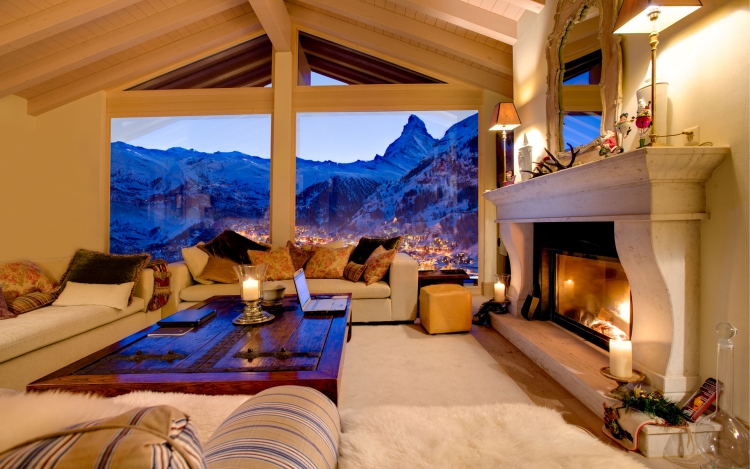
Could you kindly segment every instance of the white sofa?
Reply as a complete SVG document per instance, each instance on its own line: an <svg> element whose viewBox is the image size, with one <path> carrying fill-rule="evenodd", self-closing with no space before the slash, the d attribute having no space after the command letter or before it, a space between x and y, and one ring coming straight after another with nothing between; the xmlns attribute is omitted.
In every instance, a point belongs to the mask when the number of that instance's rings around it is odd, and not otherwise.
<svg viewBox="0 0 750 469"><path fill-rule="evenodd" d="M148 326L161 319L161 309L147 312L146 308L154 293L154 278L152 269L144 269L141 274L132 303L124 311L104 306L69 306L65 307L49 306L20 315L15 318L0 321L0 388L5 388L24 391L27 384L90 354ZM57 283L66 270L71 258L60 258L44 260L32 260L52 279Z"/></svg>
<svg viewBox="0 0 750 469"><path fill-rule="evenodd" d="M398 253L395 258L386 277L382 280L368 286L361 282L355 283L345 279L308 279L311 293L352 293L352 318L354 322L375 322L414 321L416 317L418 286L418 263L405 253ZM239 284L216 284L206 285L196 284L184 262L169 264L168 269L172 273L171 282L172 293L168 304L163 308L166 315L189 307L216 295L239 295ZM286 286L285 294L297 294L292 280L281 280Z"/></svg>

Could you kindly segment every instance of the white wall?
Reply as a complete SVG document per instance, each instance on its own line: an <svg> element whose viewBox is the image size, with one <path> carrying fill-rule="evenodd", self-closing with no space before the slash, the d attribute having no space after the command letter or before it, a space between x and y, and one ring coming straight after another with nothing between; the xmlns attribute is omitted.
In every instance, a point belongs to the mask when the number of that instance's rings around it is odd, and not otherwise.
<svg viewBox="0 0 750 469"><path fill-rule="evenodd" d="M750 271L748 186L750 181L748 166L750 152L749 127L750 85L750 15L747 0L703 0L704 7L661 33L658 51L658 79L669 81L668 132L675 133L696 125L701 125L701 141L731 146L731 157L717 169L707 185L707 201L711 219L701 222L701 378L715 376L716 338L714 330L718 322L731 322L739 329L735 350L734 411L745 421L749 420L750 358ZM514 98L523 125L515 131L518 139L527 134L536 156L542 153L546 137L545 102L547 69L545 54L546 38L552 27L557 2L549 1L539 15L525 13L519 24L519 39L514 48ZM623 36L623 113L636 111L635 92L650 75L648 35ZM681 145L681 139L672 139L672 144ZM632 135L628 145L637 145Z"/></svg>
<svg viewBox="0 0 750 469"><path fill-rule="evenodd" d="M107 250L107 192L109 167L102 150L108 134L105 125L105 95L102 91L37 117L27 116L25 100L14 95L0 99L0 200L0 219L3 227L0 233L0 261L23 259L45 259L71 256L77 248Z"/></svg>

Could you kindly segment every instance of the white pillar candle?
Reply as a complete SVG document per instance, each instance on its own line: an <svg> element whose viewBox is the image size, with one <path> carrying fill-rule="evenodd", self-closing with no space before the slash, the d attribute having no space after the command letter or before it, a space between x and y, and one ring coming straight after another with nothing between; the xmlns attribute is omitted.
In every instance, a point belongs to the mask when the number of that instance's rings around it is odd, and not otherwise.
<svg viewBox="0 0 750 469"><path fill-rule="evenodd" d="M494 284L494 301L497 302L504 302L506 297L505 296L505 286L506 285L499 281Z"/></svg>
<svg viewBox="0 0 750 469"><path fill-rule="evenodd" d="M610 345L610 374L618 377L629 378L632 376L632 345L630 341L618 340L611 339L609 343Z"/></svg>
<svg viewBox="0 0 750 469"><path fill-rule="evenodd" d="M256 280L251 278L243 281L242 287L242 300L256 300L260 298L259 291L259 282Z"/></svg>

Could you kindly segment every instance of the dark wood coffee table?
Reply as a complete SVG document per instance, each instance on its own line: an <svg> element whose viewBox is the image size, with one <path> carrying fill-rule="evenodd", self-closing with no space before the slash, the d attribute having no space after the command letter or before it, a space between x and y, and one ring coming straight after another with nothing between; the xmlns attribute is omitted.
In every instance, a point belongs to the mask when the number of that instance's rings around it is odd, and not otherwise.
<svg viewBox="0 0 750 469"><path fill-rule="evenodd" d="M57 371L28 385L27 391L62 390L76 392L90 392L106 396L114 396L138 390L216 395L227 394L253 394L268 388L283 385L302 385L318 389L337 404L350 311L351 297L350 293L346 312L334 315L303 315L295 295L286 295L281 306L272 311L277 317L270 323L248 326L234 326L231 321L244 308L238 296L216 296L194 306L216 308L217 316L181 337L148 337L149 333L159 328L156 324Z"/></svg>

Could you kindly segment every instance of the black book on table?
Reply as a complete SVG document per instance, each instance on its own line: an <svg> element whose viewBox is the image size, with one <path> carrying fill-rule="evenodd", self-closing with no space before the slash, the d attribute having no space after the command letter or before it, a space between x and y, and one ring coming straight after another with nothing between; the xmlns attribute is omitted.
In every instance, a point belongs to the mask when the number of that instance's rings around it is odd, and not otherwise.
<svg viewBox="0 0 750 469"><path fill-rule="evenodd" d="M198 309L186 309L173 314L157 322L160 327L195 327L207 321L216 315L215 309L207 308L202 308Z"/></svg>

